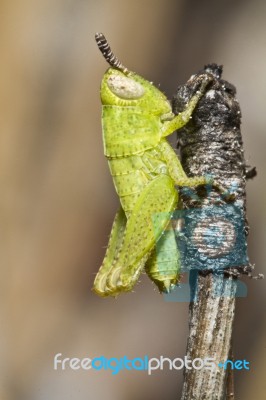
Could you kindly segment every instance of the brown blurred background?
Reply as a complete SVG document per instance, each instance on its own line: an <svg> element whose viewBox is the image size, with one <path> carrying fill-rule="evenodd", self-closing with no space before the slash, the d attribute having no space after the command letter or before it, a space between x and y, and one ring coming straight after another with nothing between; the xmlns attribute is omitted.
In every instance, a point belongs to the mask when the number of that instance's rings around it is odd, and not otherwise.
<svg viewBox="0 0 266 400"><path fill-rule="evenodd" d="M118 203L103 153L101 134L99 87L102 76L107 67L94 41L94 32L101 31L105 33L115 52L126 66L159 85L170 99L178 84L184 83L190 75L210 62L224 63L224 77L236 85L243 116L243 134L247 161L258 168L258 177L248 184L248 215L251 228L249 253L251 261L256 263L257 272L263 272L265 261L266 191L265 187L266 149L265 121L266 5L265 0L223 0L138 0L134 1L100 0L16 0L12 1L2 0L0 4L0 41L1 57L0 90L1 139L0 152L0 252L1 274L0 400L93 400L103 398L110 400L140 400L179 399L181 391L182 371L161 371L149 376L144 372L121 372L113 377L110 371L53 371L53 356L60 352L66 357L122 356L183 357L185 353L188 319L188 303L166 303L145 276L132 294L123 295L116 300L99 298L91 292L92 282L103 257L111 225ZM235 358L250 360L251 371L236 373L237 399L245 400L265 398L265 369L262 349L265 342L263 299L265 282L244 280L249 288L247 298L237 300L237 312L234 336Z"/></svg>

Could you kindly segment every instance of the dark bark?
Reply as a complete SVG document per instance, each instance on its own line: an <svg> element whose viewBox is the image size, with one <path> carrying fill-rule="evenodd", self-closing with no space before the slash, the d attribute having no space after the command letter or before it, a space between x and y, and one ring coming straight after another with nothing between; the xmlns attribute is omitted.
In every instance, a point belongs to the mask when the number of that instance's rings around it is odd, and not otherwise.
<svg viewBox="0 0 266 400"><path fill-rule="evenodd" d="M255 169L251 169L245 164L242 138L240 129L241 117L240 107L236 98L236 90L232 85L221 79L222 68L214 64L206 67L201 73L210 73L214 79L206 94L201 100L190 121L178 136L182 164L188 176L212 175L219 184L235 194L235 200L230 203L214 188L205 188L193 193L187 190L183 190L186 242L183 263L185 270L189 270L192 299L190 304L189 331L187 346L187 357L191 359L200 358L214 358L217 363L229 360L235 308L235 297L243 294L236 273L249 271L249 263L247 255L246 236L248 232L248 226L246 218L246 178L255 177ZM233 386L231 373L229 385L225 385L229 372L220 366L213 370L205 369L185 369L182 400L223 400L227 397L233 399L233 395L225 392ZM173 110L176 114L183 108L195 89L195 80L193 76L186 85L179 87L173 102Z"/></svg>

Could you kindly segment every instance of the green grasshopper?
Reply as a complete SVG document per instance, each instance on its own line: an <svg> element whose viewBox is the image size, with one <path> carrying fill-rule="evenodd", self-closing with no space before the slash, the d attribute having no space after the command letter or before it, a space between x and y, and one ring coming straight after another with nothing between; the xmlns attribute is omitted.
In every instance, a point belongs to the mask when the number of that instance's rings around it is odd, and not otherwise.
<svg viewBox="0 0 266 400"><path fill-rule="evenodd" d="M100 50L111 67L104 74L101 85L102 121L104 153L107 158L116 191L120 199L121 207L116 215L111 232L108 247L101 267L95 279L93 290L100 296L116 296L122 292L131 291L145 266L146 272L159 288L160 292L169 292L179 282L180 260L174 231L171 227L171 216L178 203L178 193L174 185L193 187L200 185L216 185L211 177L187 177L174 151L165 138L185 125L189 120L200 98L204 95L207 85L213 78L205 74L198 77L198 90L188 103L183 112L175 116L172 112L170 103L162 92L145 79L124 67L113 53L104 35L98 32L95 37Z"/></svg>

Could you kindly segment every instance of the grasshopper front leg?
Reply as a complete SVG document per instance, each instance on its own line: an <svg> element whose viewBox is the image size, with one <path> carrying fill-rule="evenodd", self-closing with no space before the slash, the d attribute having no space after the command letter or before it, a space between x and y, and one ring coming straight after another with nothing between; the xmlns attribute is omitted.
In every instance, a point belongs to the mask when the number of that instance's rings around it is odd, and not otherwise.
<svg viewBox="0 0 266 400"><path fill-rule="evenodd" d="M173 117L170 121L166 121L163 123L162 136L165 137L171 134L176 130L180 129L186 125L189 121L196 106L201 98L205 94L207 85L214 79L210 75L204 74L203 76L199 76L197 79L200 85L199 89L193 97L190 100L183 111L177 115Z"/></svg>

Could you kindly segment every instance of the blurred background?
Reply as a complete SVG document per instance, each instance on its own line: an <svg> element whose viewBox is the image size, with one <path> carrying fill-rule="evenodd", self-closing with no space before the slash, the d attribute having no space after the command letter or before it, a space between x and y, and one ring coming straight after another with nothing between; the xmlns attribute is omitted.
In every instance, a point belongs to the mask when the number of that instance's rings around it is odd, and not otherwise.
<svg viewBox="0 0 266 400"><path fill-rule="evenodd" d="M63 353L63 357L143 357L184 357L188 327L188 303L166 303L145 275L133 293L122 295L117 300L99 298L91 292L92 283L103 258L118 201L103 153L101 130L100 82L107 65L94 42L94 32L105 33L115 53L127 67L155 83L171 98L178 84L183 83L208 62L224 64L224 78L236 85L243 116L242 127L246 160L257 167L259 177L248 183L248 218L250 223L249 256L258 273L263 272L265 265L266 190L264 173L266 166L265 104L266 26L266 2L262 0L222 0L135 0L37 0L2 0L0 4L0 44L1 52L0 95L0 220L1 306L0 367L0 399L5 400L46 400L77 399L140 400L179 399L182 387L182 371L158 371L150 376L141 371L121 372L113 377L110 371L53 371L53 358L56 353ZM236 372L236 398L244 400L265 398L265 368L262 349L265 342L263 299L265 282L245 280L249 296L237 300L234 339L235 358L250 360L251 370Z"/></svg>

